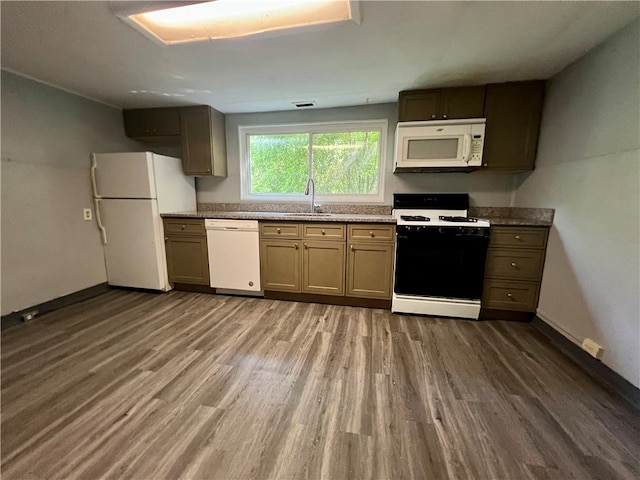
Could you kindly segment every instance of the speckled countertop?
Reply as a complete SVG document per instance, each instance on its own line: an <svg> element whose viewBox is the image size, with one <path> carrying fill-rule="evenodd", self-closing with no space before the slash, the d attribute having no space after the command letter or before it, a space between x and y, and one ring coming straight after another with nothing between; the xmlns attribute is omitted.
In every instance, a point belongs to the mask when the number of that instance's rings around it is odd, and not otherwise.
<svg viewBox="0 0 640 480"><path fill-rule="evenodd" d="M168 214L162 214L161 217L196 218L222 219L262 220L277 221L301 221L358 223L396 223L396 219L389 215L354 214L356 213L340 214L333 213L329 214L312 214L300 212L291 213L279 212L221 211L199 211L195 212Z"/></svg>
<svg viewBox="0 0 640 480"><path fill-rule="evenodd" d="M215 204L211 203L199 204L197 212L173 213L162 214L161 217L178 218L242 219L247 220L296 221L370 223L397 223L391 215L391 207L387 205L343 205L335 204L322 206L322 214L309 214L309 204L257 203ZM530 226L549 227L553 224L554 209L546 209L506 207L470 207L468 216L486 219L493 225L500 226Z"/></svg>

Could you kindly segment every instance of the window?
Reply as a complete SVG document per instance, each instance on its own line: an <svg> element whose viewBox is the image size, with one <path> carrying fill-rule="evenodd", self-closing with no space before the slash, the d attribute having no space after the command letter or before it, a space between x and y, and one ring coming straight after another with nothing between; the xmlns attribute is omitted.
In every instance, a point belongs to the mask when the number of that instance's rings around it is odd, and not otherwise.
<svg viewBox="0 0 640 480"><path fill-rule="evenodd" d="M383 200L384 157L387 129L387 120L365 121L367 122L324 123L270 126L239 126L240 149L242 172L241 178L243 199L266 199L300 201L304 200L304 192L308 178L313 178L318 201L347 201L374 202Z"/></svg>

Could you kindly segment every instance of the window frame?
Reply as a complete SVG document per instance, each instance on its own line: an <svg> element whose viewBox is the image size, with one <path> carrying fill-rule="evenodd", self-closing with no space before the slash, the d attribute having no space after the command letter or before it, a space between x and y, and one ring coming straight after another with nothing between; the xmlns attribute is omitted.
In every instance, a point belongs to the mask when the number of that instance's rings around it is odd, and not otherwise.
<svg viewBox="0 0 640 480"><path fill-rule="evenodd" d="M335 133L353 131L380 131L378 178L378 191L374 194L315 194L316 202L327 203L376 203L384 201L384 183L386 167L388 124L388 119L375 119L371 120L280 124L268 125L242 125L238 126L240 164L241 200L257 200L301 202L307 201L310 197L303 194L285 194L251 193L251 167L249 155L250 151L249 140L249 135L274 134L312 134ZM309 169L313 176L312 149L310 144L308 157Z"/></svg>

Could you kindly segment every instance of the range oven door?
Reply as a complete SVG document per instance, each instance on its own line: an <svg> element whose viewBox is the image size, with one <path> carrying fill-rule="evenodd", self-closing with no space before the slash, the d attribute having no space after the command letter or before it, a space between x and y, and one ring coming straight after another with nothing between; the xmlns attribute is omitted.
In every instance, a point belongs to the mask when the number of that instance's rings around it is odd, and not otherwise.
<svg viewBox="0 0 640 480"><path fill-rule="evenodd" d="M489 228L466 227L398 226L397 231L396 265L394 287L394 294L401 295L479 300L481 298L489 236Z"/></svg>

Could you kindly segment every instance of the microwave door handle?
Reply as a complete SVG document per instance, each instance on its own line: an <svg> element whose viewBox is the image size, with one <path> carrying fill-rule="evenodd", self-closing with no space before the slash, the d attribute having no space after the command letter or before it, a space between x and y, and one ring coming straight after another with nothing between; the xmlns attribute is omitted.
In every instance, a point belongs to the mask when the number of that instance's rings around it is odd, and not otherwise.
<svg viewBox="0 0 640 480"><path fill-rule="evenodd" d="M471 143L470 140L470 134L464 134L463 137L463 153L462 160L467 163L469 162L470 154Z"/></svg>

